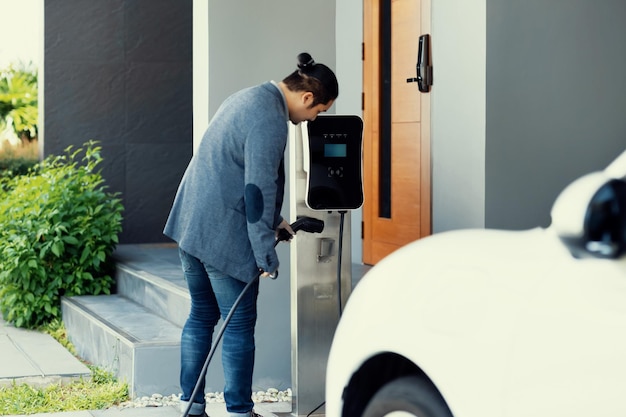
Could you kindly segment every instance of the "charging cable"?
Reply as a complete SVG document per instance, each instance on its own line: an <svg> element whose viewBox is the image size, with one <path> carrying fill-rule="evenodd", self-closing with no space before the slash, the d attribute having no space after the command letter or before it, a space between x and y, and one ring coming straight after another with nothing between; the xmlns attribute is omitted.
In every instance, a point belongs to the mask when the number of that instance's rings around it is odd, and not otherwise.
<svg viewBox="0 0 626 417"><path fill-rule="evenodd" d="M342 258L343 236L344 223L346 211L339 211L340 217L339 237L338 250L337 278L338 292L338 310L339 318L341 318L343 306L342 305L342 284L341 280L342 272Z"/></svg>

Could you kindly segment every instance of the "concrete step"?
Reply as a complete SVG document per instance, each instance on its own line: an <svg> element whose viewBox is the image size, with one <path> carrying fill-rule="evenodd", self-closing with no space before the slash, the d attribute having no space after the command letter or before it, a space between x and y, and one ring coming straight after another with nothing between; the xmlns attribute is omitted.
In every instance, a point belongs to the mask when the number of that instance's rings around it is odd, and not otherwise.
<svg viewBox="0 0 626 417"><path fill-rule="evenodd" d="M119 378L128 382L132 396L151 395L155 393L166 395L179 393L180 347L181 328L133 301L120 295L108 296L80 296L62 299L63 319L70 339L75 346L80 357L112 372Z"/></svg>
<svg viewBox="0 0 626 417"><path fill-rule="evenodd" d="M115 252L117 293L143 306L155 314L181 327L184 326L190 307L190 298L185 281L184 281L177 250L169 244L154 244L150 245L120 245Z"/></svg>
<svg viewBox="0 0 626 417"><path fill-rule="evenodd" d="M171 244L142 244L138 245L118 245L115 253L117 290L115 296L75 297L63 300L63 318L70 338L76 346L81 357L99 366L112 370L118 376L128 380L133 396L158 394L179 394L180 334L190 308L190 299L181 268L177 247ZM289 281L288 274L275 281L269 280L262 282L259 298L259 315L256 334L256 361L253 387L255 391L275 388L282 390L291 387L291 352L289 298ZM220 344L216 351L206 378L206 392L223 391L224 383ZM223 323L220 319L214 336Z"/></svg>
<svg viewBox="0 0 626 417"><path fill-rule="evenodd" d="M114 255L116 262L116 294L108 296L83 296L64 299L62 303L63 318L69 337L77 348L79 357L111 371L118 377L127 380L133 397L157 393L168 395L180 393L179 381L180 363L180 336L190 308L190 298L181 268L176 246L169 244L145 244L141 245L119 245ZM206 379L207 391L222 391L224 385L223 370L221 362L221 347L218 347Z"/></svg>
<svg viewBox="0 0 626 417"><path fill-rule="evenodd" d="M143 306L152 313L173 323L182 328L187 318L190 308L191 301L188 290L169 280L145 271L135 269L128 265L122 263L117 265L116 270L116 276L117 294L135 302Z"/></svg>

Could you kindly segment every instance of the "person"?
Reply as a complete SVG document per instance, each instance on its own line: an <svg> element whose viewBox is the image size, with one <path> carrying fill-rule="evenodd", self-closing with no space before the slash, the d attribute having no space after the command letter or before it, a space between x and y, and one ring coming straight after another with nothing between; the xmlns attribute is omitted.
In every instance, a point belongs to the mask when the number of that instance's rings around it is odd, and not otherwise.
<svg viewBox="0 0 626 417"><path fill-rule="evenodd" d="M186 411L190 401L189 416L205 416L204 379L196 396L190 398L211 347L213 331L220 317L225 318L246 284L256 280L241 300L223 334L222 357L225 384L224 395L227 411L231 417L254 417L252 394L252 380L255 350L254 332L257 316L258 276L273 276L278 272L279 262L274 245L279 228L294 234L289 224L280 214L283 201L285 179L284 156L288 134L288 120L295 124L314 120L318 114L329 109L338 95L338 84L335 74L325 65L314 61L310 54L304 53L298 55L297 69L280 82L269 81L237 92L225 100L211 120L199 146L188 166L181 181L164 229L164 234L177 242L184 275L191 297L191 310L182 331L180 384L182 389L181 405Z"/></svg>

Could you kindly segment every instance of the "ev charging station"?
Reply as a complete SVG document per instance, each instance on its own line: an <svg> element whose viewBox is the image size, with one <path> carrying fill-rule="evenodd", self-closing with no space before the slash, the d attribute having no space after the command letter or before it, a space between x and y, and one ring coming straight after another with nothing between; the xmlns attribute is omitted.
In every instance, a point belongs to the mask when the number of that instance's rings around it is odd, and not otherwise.
<svg viewBox="0 0 626 417"><path fill-rule="evenodd" d="M350 219L350 210L360 208L363 202L362 171L362 140L363 122L358 116L320 115L313 121L290 126L290 163L289 167L290 201L290 212L293 218L309 217L324 221L324 229L320 234L301 233L291 243L291 365L293 401L292 406L292 416L307 415L321 407L325 398L326 365L334 333L343 308L352 289Z"/></svg>

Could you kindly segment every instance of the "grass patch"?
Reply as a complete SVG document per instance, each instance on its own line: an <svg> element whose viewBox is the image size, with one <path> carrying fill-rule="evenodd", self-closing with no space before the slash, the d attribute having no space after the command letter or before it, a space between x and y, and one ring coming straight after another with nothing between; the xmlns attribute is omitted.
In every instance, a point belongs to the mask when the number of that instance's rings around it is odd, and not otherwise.
<svg viewBox="0 0 626 417"><path fill-rule="evenodd" d="M88 381L82 380L63 385L52 385L42 388L38 388L25 384L15 385L8 387L0 388L0 415L49 413L70 411L93 410L104 409L118 404L127 398L127 388L124 384L120 384L113 380L103 381Z"/></svg>
<svg viewBox="0 0 626 417"><path fill-rule="evenodd" d="M65 384L55 384L40 388L34 387L27 384L16 384L6 387L0 387L0 415L48 413L58 412L105 409L128 400L128 385L119 381L110 373L92 365L85 364L91 371L91 380L78 380L74 382ZM65 328L60 320L56 320L41 328L41 331L49 334L69 350L72 354L76 355L74 347L67 338Z"/></svg>

